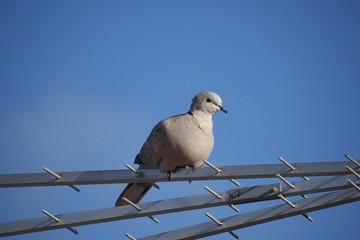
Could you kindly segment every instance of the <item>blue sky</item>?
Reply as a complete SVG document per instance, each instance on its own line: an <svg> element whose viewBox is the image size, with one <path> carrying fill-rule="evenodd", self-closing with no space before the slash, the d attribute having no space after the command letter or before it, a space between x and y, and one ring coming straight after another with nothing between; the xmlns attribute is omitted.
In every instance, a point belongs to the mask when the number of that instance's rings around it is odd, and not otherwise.
<svg viewBox="0 0 360 240"><path fill-rule="evenodd" d="M1 0L0 8L0 173L41 172L44 165L55 171L71 171L113 169L123 169L125 163L131 163L154 125L163 118L187 111L192 97L202 90L218 92L230 114L218 113L214 118L215 146L209 160L216 165L232 165L278 163L277 157L282 156L290 162L340 161L346 152L355 158L360 159L360 94L360 1L342 1L128 1L34 1ZM40 210L44 208L55 214L111 207L124 185L80 186L81 192L77 193L68 187L18 188L1 189L0 222L43 216ZM312 213L315 222L311 223L299 216L235 231L243 239L274 239L280 236L289 236L293 239L354 239L358 232L354 214L360 211L359 202ZM106 239L124 239L123 232L127 231L138 238L207 221L203 210L191 212L157 216L162 223L156 224L146 218L78 227L80 235L76 236L65 229L11 237L7 239L98 239L99 235ZM218 191L224 191L236 187L226 180L221 182L161 183L162 191L152 190L143 201L148 201L204 193L203 186L207 185ZM208 210L219 218L236 214L229 207ZM243 212L282 202L239 206ZM273 179L264 181L252 180L239 181L245 186L278 181ZM207 239L224 239L229 234L222 234Z"/></svg>

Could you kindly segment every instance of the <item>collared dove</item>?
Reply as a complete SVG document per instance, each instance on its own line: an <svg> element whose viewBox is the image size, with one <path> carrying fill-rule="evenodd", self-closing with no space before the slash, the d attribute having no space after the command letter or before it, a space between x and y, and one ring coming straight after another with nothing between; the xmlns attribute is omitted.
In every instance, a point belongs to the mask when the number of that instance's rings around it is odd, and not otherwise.
<svg viewBox="0 0 360 240"><path fill-rule="evenodd" d="M214 142L212 129L213 125L212 120L213 115L220 110L226 113L228 112L222 105L222 99L215 93L206 91L198 94L192 99L192 103L190 109L187 113L167 118L159 122L153 129L135 159L135 163L140 165L138 169L151 169L158 168L162 171L168 173L168 178L170 179L176 168L186 167L186 166L195 168L200 167L209 156L213 148ZM134 203L138 203L153 185L153 183L130 183L122 192L116 202L115 206L119 206L129 204L121 198L125 197Z"/></svg>

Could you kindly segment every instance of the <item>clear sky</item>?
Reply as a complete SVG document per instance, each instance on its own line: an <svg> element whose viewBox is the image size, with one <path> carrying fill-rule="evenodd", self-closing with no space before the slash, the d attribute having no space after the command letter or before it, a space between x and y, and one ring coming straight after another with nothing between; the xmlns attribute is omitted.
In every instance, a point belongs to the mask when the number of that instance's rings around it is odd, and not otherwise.
<svg viewBox="0 0 360 240"><path fill-rule="evenodd" d="M265 164L278 162L277 157L282 156L290 162L343 161L345 152L360 160L360 27L360 0L251 1L110 1L0 0L0 173L41 172L44 165L56 171L124 169L125 163L131 163L154 125L163 118L187 111L192 97L200 91L209 90L218 92L230 114L217 113L214 118L215 146L209 160L216 165ZM125 185L112 185L80 186L81 192L77 193L68 187L50 187L1 189L0 222L44 216L40 210L44 208L55 214L111 207ZM277 239L281 237L295 239L358 239L357 219L360 207L358 202L312 213L315 223L310 223L301 216L294 217L235 231L243 239ZM123 232L127 231L139 238L210 220L204 215L205 209L191 212L156 216L162 223L156 224L146 218L78 227L78 237L65 229L17 236L7 239L100 239L125 239ZM220 182L160 183L162 190L152 190L143 201L149 201L205 193L203 186L207 185L218 191L225 191L236 186L227 181ZM237 214L227 207L207 210L218 218ZM266 206L259 204L239 206L243 212ZM259 184L258 180L242 180L243 187ZM231 235L225 233L207 239L231 239ZM268 204L281 204L280 200ZM278 182L274 179L263 182Z"/></svg>

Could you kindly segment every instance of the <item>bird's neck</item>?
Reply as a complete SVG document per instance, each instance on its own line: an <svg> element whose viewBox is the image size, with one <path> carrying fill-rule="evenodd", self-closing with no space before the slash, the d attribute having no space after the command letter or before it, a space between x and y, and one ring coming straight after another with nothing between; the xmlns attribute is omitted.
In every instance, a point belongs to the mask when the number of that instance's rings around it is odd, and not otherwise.
<svg viewBox="0 0 360 240"><path fill-rule="evenodd" d="M201 126L198 127L202 128L209 128L209 130L212 129L212 118L213 114L204 112L199 110L193 110L188 112L190 114L195 118L198 123L202 123Z"/></svg>

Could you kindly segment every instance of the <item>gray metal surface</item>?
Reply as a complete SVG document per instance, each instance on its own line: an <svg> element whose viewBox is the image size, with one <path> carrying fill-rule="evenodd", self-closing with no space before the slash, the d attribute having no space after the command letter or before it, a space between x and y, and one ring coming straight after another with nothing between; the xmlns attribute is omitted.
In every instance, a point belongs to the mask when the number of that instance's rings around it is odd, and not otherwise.
<svg viewBox="0 0 360 240"><path fill-rule="evenodd" d="M185 181L231 179L264 178L274 178L279 173L284 177L322 176L339 175L349 174L349 171L344 167L347 165L359 173L360 169L355 163L348 161L342 161L338 162L299 163L292 164L297 170L292 170L284 164L247 165L237 166L232 166L216 167L222 172L218 172L209 167L202 167L198 168L194 171L190 168L179 169L173 176L171 181ZM157 169L143 169L140 176L129 170L114 170L92 171L70 172L56 172L61 178L59 179L47 173L6 174L0 174L0 187L19 187L42 186L76 185L89 184L110 184L114 183L145 182L168 182L167 174Z"/></svg>
<svg viewBox="0 0 360 240"><path fill-rule="evenodd" d="M225 232L227 232L246 227L267 222L289 217L296 215L344 204L351 202L360 200L360 192L355 189L350 189L346 190L342 190L332 193L324 194L319 196L301 200L294 202L296 205L296 209L286 204L279 205L274 207L270 207L226 218L220 220L221 226L213 222L208 222L168 232L163 233L148 237L140 238L142 240L160 240L177 239L188 240L197 239Z"/></svg>
<svg viewBox="0 0 360 240"><path fill-rule="evenodd" d="M75 226L127 219L168 213L218 206L253 202L278 199L280 193L284 196L290 196L349 188L354 187L348 183L348 179L355 182L358 180L356 176L352 174L351 175L337 176L292 183L295 188L291 188L284 184L279 183L257 186L232 189L226 192L216 193L220 196L215 196L211 193L194 196L143 203L138 204L141 209L140 211L129 205L113 208L100 209L68 214L55 215L60 221L58 222L46 217L37 218L26 220L4 223L0 223L0 236L6 236L63 228L67 228Z"/></svg>

